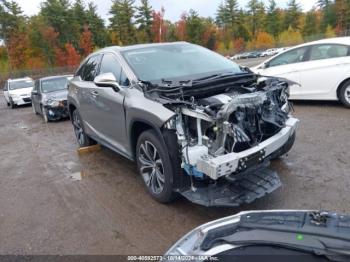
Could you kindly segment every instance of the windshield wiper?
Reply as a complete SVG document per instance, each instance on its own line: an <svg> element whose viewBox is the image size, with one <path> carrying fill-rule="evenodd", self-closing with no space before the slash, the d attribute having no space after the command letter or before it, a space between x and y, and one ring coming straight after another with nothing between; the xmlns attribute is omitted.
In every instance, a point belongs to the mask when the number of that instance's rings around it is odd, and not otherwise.
<svg viewBox="0 0 350 262"><path fill-rule="evenodd" d="M193 80L192 81L193 84L199 84L205 82L211 82L217 80L235 78L249 77L254 76L254 74L248 73L240 73L227 72L223 73L215 74L208 76Z"/></svg>

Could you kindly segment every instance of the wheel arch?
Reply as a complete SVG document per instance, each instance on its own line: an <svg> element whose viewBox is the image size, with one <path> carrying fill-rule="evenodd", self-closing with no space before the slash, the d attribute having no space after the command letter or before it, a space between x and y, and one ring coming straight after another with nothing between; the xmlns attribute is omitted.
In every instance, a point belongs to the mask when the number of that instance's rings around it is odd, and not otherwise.
<svg viewBox="0 0 350 262"><path fill-rule="evenodd" d="M350 77L347 78L340 83L337 88L337 89L336 93L337 91L337 97L339 101L340 99L340 92L345 83L350 81Z"/></svg>
<svg viewBox="0 0 350 262"><path fill-rule="evenodd" d="M148 121L143 119L135 119L131 122L130 127L130 140L131 152L134 159L136 159L136 148L138 140L138 139L142 133L148 130L152 130L156 132L160 139L160 142L164 144L165 145L164 139L161 131L159 127Z"/></svg>

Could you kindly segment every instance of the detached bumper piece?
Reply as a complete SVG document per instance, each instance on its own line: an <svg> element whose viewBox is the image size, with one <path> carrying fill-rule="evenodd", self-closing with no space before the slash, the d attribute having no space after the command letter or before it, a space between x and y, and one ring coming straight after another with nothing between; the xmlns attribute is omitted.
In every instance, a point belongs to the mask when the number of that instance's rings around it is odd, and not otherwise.
<svg viewBox="0 0 350 262"><path fill-rule="evenodd" d="M243 204L249 204L258 199L263 197L267 194L271 193L277 189L282 185L278 174L274 171L266 167L245 174L235 181L233 182L219 181L215 184L212 184L206 187L191 189L180 192L182 195L193 203L208 207L237 207Z"/></svg>

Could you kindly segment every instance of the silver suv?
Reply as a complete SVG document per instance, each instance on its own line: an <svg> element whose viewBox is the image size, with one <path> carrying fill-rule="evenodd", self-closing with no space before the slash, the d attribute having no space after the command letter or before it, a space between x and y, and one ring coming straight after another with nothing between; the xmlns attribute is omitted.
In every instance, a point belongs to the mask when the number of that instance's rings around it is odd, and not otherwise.
<svg viewBox="0 0 350 262"><path fill-rule="evenodd" d="M171 201L180 194L195 203L207 206L234 206L250 202L271 192L282 185L276 173L269 169L269 160L287 153L294 143L296 129L299 121L290 115L290 105L288 101L289 84L287 80L271 78L260 79L248 69L239 66L218 54L199 46L181 42L181 43L140 45L125 47L112 47L101 50L86 58L69 84L68 106L77 139L80 146L85 147L97 142L136 162L140 173L150 194L158 201L164 203Z"/></svg>

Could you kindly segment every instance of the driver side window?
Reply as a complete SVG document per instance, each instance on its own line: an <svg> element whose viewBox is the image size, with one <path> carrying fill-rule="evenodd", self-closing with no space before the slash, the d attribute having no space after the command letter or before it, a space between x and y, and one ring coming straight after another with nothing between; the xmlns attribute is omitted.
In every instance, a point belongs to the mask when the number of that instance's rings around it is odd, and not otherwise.
<svg viewBox="0 0 350 262"><path fill-rule="evenodd" d="M6 81L3 91L8 91L8 83Z"/></svg>
<svg viewBox="0 0 350 262"><path fill-rule="evenodd" d="M105 54L103 57L100 70L100 74L107 73L112 73L115 77L118 83L122 86L129 86L129 81L122 68L122 67L118 61L114 56L113 54Z"/></svg>
<svg viewBox="0 0 350 262"><path fill-rule="evenodd" d="M308 47L300 47L302 48L295 49L287 52L278 56L269 62L269 67L292 64L297 63L303 62L308 49Z"/></svg>

